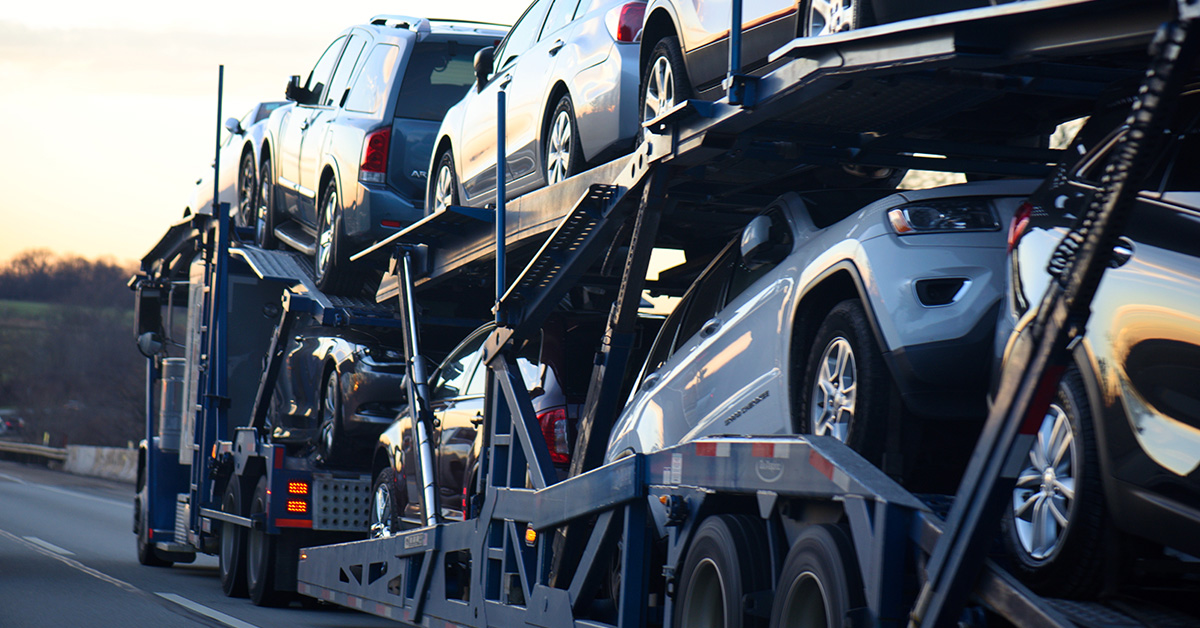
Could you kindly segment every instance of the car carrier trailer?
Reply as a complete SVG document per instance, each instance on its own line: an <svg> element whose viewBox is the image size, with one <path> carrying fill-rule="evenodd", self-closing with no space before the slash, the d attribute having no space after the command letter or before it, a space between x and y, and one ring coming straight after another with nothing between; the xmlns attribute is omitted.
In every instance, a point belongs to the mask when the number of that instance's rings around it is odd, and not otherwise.
<svg viewBox="0 0 1200 628"><path fill-rule="evenodd" d="M300 548L296 588L303 595L425 626L661 626L766 624L774 608L776 625L1114 625L1187 625L1197 618L1131 602L1124 607L1039 598L987 557L1011 454L1039 386L1052 381L1056 357L1086 322L1087 304L1130 195L1116 176L1078 241L1087 243L1044 306L1045 316L1027 341L1026 365L1009 373L955 500L914 495L833 437L733 435L702 440L601 465L606 437L621 406L650 250L707 230L731 231L779 192L816 184L839 169L851 175L908 167L988 175L1044 176L1063 156L1025 139L1046 134L1055 123L1088 114L1099 96L1154 72L1136 122L1150 132L1194 57L1190 3L1119 0L1034 0L914 20L792 43L774 54L776 69L761 77L729 75L730 96L716 103L688 101L647 125L649 133L634 153L497 208L455 208L433 215L356 256L389 263L376 299L397 311L410 363L409 412L419 462L431 460L430 431L417 320L467 299L493 301L498 328L486 345L490 378L484 431L485 457L466 520L449 522L439 516L433 473L421 474L421 519L393 537ZM552 310L584 287L615 292L567 480L557 480L509 347L533 334ZM1134 175L1153 154L1153 146L1133 146L1121 159ZM1146 51L1157 32L1166 38L1153 56ZM488 295L489 276L499 288Z"/></svg>

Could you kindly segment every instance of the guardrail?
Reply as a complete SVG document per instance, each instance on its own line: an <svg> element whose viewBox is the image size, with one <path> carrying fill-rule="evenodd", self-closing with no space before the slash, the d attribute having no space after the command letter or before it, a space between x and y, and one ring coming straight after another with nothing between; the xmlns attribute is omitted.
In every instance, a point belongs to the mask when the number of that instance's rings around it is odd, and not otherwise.
<svg viewBox="0 0 1200 628"><path fill-rule="evenodd" d="M61 462L65 462L68 457L68 452L66 448L58 448L28 443L13 442L0 440L0 452L31 456L40 457Z"/></svg>

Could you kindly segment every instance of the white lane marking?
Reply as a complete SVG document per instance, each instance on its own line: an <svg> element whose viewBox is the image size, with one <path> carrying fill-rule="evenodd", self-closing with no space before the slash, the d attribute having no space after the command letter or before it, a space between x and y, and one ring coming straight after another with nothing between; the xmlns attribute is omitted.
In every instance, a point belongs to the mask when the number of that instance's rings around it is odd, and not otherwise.
<svg viewBox="0 0 1200 628"><path fill-rule="evenodd" d="M257 628L257 626L243 621L221 612L210 608L173 593L156 592L156 595L167 600L184 607L194 612L201 614L233 628Z"/></svg>
<svg viewBox="0 0 1200 628"><path fill-rule="evenodd" d="M72 497L89 499L113 505L126 506L132 504L132 500L128 501L124 501L96 496L64 489L43 484L38 484L39 487L52 492L58 493Z"/></svg>
<svg viewBox="0 0 1200 628"><path fill-rule="evenodd" d="M20 484L29 484L26 481L18 477L14 476L4 473L0 473L0 478L14 482Z"/></svg>
<svg viewBox="0 0 1200 628"><path fill-rule="evenodd" d="M74 553L35 536L24 536L23 538L28 541L60 555L67 556L75 555Z"/></svg>
<svg viewBox="0 0 1200 628"><path fill-rule="evenodd" d="M73 559L58 554L35 543L24 539L4 530L0 530L0 537L7 538L17 543L26 545L31 549L63 563L84 573L132 593L143 594L141 590L130 584L87 566Z"/></svg>

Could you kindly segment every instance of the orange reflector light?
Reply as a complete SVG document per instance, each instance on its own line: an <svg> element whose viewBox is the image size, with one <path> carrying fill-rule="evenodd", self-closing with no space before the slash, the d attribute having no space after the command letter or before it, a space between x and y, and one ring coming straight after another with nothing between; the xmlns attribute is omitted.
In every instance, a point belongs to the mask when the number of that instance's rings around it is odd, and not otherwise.
<svg viewBox="0 0 1200 628"><path fill-rule="evenodd" d="M299 559L303 561L307 559L307 553L305 552L300 552Z"/></svg>
<svg viewBox="0 0 1200 628"><path fill-rule="evenodd" d="M527 544L532 545L536 543L538 534L532 527L528 527L525 534L525 539Z"/></svg>
<svg viewBox="0 0 1200 628"><path fill-rule="evenodd" d="M288 499L287 502L286 509L288 513L307 513L307 502L303 500Z"/></svg>
<svg viewBox="0 0 1200 628"><path fill-rule="evenodd" d="M288 494L295 495L308 495L309 486L307 482L299 481L289 481L287 487Z"/></svg>

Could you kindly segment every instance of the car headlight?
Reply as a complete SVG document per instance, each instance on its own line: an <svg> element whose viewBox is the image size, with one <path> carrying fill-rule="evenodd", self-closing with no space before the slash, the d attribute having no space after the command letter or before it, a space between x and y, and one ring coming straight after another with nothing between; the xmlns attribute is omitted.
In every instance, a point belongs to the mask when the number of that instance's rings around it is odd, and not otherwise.
<svg viewBox="0 0 1200 628"><path fill-rule="evenodd" d="M973 231L999 231L999 222L991 203L984 199L947 199L915 202L892 209L888 213L889 220L895 232L900 235Z"/></svg>

